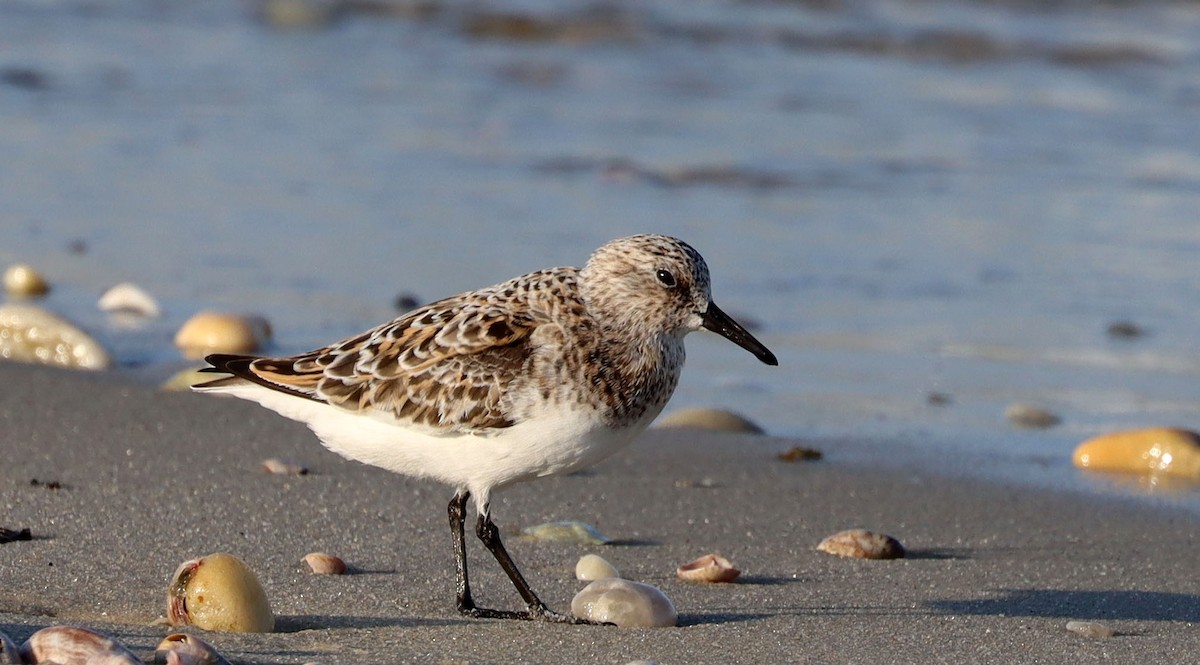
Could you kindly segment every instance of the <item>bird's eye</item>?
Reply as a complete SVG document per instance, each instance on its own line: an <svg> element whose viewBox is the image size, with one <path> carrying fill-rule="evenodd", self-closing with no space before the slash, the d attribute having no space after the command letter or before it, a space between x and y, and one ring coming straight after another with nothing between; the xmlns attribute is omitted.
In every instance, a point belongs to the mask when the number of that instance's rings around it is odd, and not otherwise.
<svg viewBox="0 0 1200 665"><path fill-rule="evenodd" d="M657 270L656 277L660 283L667 287L676 287L676 282L675 277L668 271L663 269Z"/></svg>

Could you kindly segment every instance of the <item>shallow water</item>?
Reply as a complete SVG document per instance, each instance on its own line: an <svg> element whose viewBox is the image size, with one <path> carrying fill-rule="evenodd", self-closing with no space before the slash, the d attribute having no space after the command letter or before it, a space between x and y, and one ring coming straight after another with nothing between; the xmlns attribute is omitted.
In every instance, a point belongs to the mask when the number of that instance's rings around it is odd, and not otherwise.
<svg viewBox="0 0 1200 665"><path fill-rule="evenodd" d="M279 352L309 349L392 317L397 294L430 299L489 284L538 267L583 263L591 249L614 236L655 230L684 237L704 253L713 271L715 297L725 310L753 322L782 365L768 369L725 341L698 333L675 405L723 405L745 413L774 433L902 441L932 462L1056 486L1127 490L1072 471L1068 453L1080 439L1115 427L1162 424L1200 428L1199 292L1193 264L1200 237L1200 7L1190 3L857 2L341 3L342 11L310 29L281 29L262 19L258 4L13 0L0 7L0 265L24 260L38 266L57 286L47 304L99 334L128 368L156 377L179 363L169 337L190 314L204 307L259 312L273 322ZM94 309L105 286L132 279L162 299L168 316L145 329L126 331ZM1036 402L1064 416L1064 424L1047 431L1016 430L1002 416L1006 404ZM1149 334L1126 341L1105 334L1117 320L1133 321ZM1170 500L1200 505L1194 486ZM927 404L930 391L951 397L944 407Z"/></svg>

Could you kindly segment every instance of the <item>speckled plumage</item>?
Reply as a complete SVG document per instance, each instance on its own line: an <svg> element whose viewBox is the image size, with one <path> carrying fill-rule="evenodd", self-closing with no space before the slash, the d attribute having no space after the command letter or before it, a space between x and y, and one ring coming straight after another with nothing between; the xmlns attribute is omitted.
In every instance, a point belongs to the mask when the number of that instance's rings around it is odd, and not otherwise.
<svg viewBox="0 0 1200 665"><path fill-rule="evenodd" d="M639 235L615 240L598 249L582 269L563 267L530 273L497 285L435 302L347 340L287 359L221 355L209 357L215 371L231 375L195 387L199 391L224 392L258 402L290 418L307 423L327 447L347 457L409 475L431 477L455 486L460 496L473 495L482 521L487 518L491 490L522 480L571 471L593 464L625 445L659 414L676 387L684 359L683 336L703 326L718 331L772 365L775 356L711 303L708 268L700 254L684 242L662 235Z"/></svg>

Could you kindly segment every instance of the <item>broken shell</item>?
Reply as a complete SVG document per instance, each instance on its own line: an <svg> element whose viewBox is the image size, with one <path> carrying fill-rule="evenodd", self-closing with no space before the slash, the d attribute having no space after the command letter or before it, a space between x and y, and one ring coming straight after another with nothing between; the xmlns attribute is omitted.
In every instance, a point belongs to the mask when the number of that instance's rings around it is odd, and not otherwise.
<svg viewBox="0 0 1200 665"><path fill-rule="evenodd" d="M591 621L609 623L624 627L668 627L677 625L678 614L671 602L660 590L650 585L617 578L607 578L592 582L574 596L571 605L572 613L577 617Z"/></svg>
<svg viewBox="0 0 1200 665"><path fill-rule="evenodd" d="M0 665L19 665L23 662L23 658L19 650L9 636L0 631Z"/></svg>
<svg viewBox="0 0 1200 665"><path fill-rule="evenodd" d="M1061 418L1052 412L1035 405L1020 403L1015 403L1008 406L1005 410L1005 416L1014 426L1033 429L1043 429L1055 426L1061 422Z"/></svg>
<svg viewBox="0 0 1200 665"><path fill-rule="evenodd" d="M1082 443L1074 451L1073 460L1076 467L1096 470L1170 474L1200 480L1200 434L1188 430L1169 428L1148 428L1144 429L1116 432L1096 437Z"/></svg>
<svg viewBox="0 0 1200 665"><path fill-rule="evenodd" d="M171 653L178 654L173 660L181 665L230 665L229 661L225 658L210 644L198 637L184 633L174 633L163 639L156 648L155 657L155 662L172 663Z"/></svg>
<svg viewBox="0 0 1200 665"><path fill-rule="evenodd" d="M303 560L315 574L334 575L343 575L347 570L347 566L341 558L324 552L314 552L306 555Z"/></svg>
<svg viewBox="0 0 1200 665"><path fill-rule="evenodd" d="M901 543L893 537L861 529L850 529L832 535L819 542L817 550L844 557L872 559L894 559L904 557L905 551Z"/></svg>
<svg viewBox="0 0 1200 665"><path fill-rule="evenodd" d="M105 369L109 364L109 356L97 341L72 324L38 307L21 304L7 304L0 307L0 359L59 366L67 368L94 370Z"/></svg>
<svg viewBox="0 0 1200 665"><path fill-rule="evenodd" d="M590 545L603 545L608 543L612 540L601 533L594 527L585 523L574 521L562 521L558 522L546 523L522 529L521 538L529 540Z"/></svg>
<svg viewBox="0 0 1200 665"><path fill-rule="evenodd" d="M729 560L716 554L708 554L688 563L678 567L676 573L679 578L687 581L711 583L725 583L734 581L740 575L741 571L733 566Z"/></svg>
<svg viewBox="0 0 1200 665"><path fill-rule="evenodd" d="M658 421L657 428L692 428L718 432L764 434L763 430L757 425L743 416L726 410L707 408L680 409L667 415Z"/></svg>
<svg viewBox="0 0 1200 665"><path fill-rule="evenodd" d="M238 315L205 311L197 314L183 324L173 341L187 358L200 358L210 353L251 353L263 346L270 337L270 325L260 317Z"/></svg>
<svg viewBox="0 0 1200 665"><path fill-rule="evenodd" d="M31 297L43 295L49 291L49 286L42 276L31 266L24 264L14 264L7 269L3 276L4 289L10 295L16 297Z"/></svg>
<svg viewBox="0 0 1200 665"><path fill-rule="evenodd" d="M588 582L603 579L620 577L618 570L611 564L600 556L593 554L586 554L581 557L575 566L575 575L578 580Z"/></svg>
<svg viewBox="0 0 1200 665"><path fill-rule="evenodd" d="M308 469L302 465L290 461L277 458L269 458L262 461L261 466L265 472L275 475L305 475L309 473Z"/></svg>
<svg viewBox="0 0 1200 665"><path fill-rule="evenodd" d="M141 665L141 660L124 647L108 637L87 629L68 626L53 626L34 632L21 648L22 656L27 663L53 663L57 665Z"/></svg>
<svg viewBox="0 0 1200 665"><path fill-rule="evenodd" d="M193 625L203 629L236 632L271 632L274 627L274 618L264 591L254 574L244 562L230 554L217 553L183 563L174 574L168 592L168 615L171 625Z"/></svg>
<svg viewBox="0 0 1200 665"><path fill-rule="evenodd" d="M1067 631L1090 637L1106 638L1115 635L1115 631L1107 626L1101 623L1086 621L1068 621L1065 627Z"/></svg>
<svg viewBox="0 0 1200 665"><path fill-rule="evenodd" d="M161 310L156 300L148 293L133 283L124 282L116 285L107 290L99 299L98 306L101 311L127 313L149 318L158 318L161 314Z"/></svg>
<svg viewBox="0 0 1200 665"><path fill-rule="evenodd" d="M788 450L777 454L777 458L781 461L787 462L806 461L817 461L822 459L823 453L817 449L800 446L796 446Z"/></svg>

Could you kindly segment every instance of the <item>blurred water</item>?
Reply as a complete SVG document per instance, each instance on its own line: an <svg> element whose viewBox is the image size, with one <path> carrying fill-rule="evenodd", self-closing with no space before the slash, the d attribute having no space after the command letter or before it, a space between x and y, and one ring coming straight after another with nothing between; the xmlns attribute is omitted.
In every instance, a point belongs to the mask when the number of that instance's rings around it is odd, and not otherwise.
<svg viewBox="0 0 1200 665"><path fill-rule="evenodd" d="M904 441L933 459L1021 479L1045 476L1055 485L1110 487L1072 472L1068 452L1084 436L1118 427L1164 423L1200 429L1199 301L1194 262L1200 238L1200 7L1193 3L828 1L797 2L341 2L335 16L308 29L280 29L248 2L7 0L0 9L0 263L33 262L57 285L48 305L101 335L126 366L165 370L178 360L169 339L180 323L201 307L260 312L274 323L279 352L309 349L391 317L398 293L431 299L492 283L538 267L582 263L593 248L615 236L651 230L681 236L707 255L721 307L754 323L782 363L773 370L714 336L693 335L688 370L673 405L724 405L745 413L778 434ZM94 310L103 288L129 279L160 297L169 315L149 328L127 332ZM1038 402L1065 417L1063 426L1035 433L1012 428L1002 412L1011 401ZM1115 320L1131 320L1150 332L1137 340L1113 340L1104 331ZM945 407L926 404L932 391L951 396ZM1200 506L1195 487L1180 499Z"/></svg>

